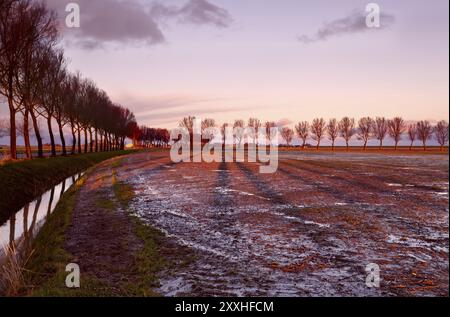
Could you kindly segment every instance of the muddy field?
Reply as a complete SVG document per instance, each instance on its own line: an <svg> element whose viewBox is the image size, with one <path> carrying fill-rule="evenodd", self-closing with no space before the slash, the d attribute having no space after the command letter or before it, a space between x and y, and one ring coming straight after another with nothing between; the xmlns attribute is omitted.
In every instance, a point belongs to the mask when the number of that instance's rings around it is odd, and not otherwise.
<svg viewBox="0 0 450 317"><path fill-rule="evenodd" d="M258 173L259 165L252 163L190 163L172 164L167 153L147 153L127 157L118 173L136 190L136 196L131 205L132 210L149 224L165 233L168 238L188 248L194 259L187 264L161 274L161 287L156 291L166 296L192 295L197 296L219 295L232 296L423 296L448 295L449 279L448 156L430 155L404 156L352 153L322 154L286 152L280 154L280 164L277 174L262 175ZM368 288L365 283L367 273L365 269L370 262L380 266L381 288Z"/></svg>

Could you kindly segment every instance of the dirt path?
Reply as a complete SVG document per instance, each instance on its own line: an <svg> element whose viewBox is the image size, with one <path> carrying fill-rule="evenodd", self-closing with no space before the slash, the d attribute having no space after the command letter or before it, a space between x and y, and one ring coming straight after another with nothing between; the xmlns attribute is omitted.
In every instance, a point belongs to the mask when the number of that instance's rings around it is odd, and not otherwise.
<svg viewBox="0 0 450 317"><path fill-rule="evenodd" d="M117 287L123 283L124 278L130 278L128 273L132 270L137 250L142 247L142 242L135 236L133 225L129 217L119 206L113 190L112 166L122 158L116 158L102 163L89 175L78 196L74 210L72 223L67 233L66 250L74 256L74 262L80 265L81 273L96 278L106 285L111 292L120 294L121 290Z"/></svg>

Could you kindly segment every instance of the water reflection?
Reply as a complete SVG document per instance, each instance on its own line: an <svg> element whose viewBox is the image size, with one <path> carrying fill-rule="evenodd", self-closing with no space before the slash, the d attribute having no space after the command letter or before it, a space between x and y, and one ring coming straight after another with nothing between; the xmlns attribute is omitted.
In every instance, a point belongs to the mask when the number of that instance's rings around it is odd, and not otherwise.
<svg viewBox="0 0 450 317"><path fill-rule="evenodd" d="M62 196L77 180L83 176L83 172L82 173L69 177L34 201L26 205L19 211L11 216L9 220L0 227L0 256L3 252L2 246L10 245L8 246L19 248L25 251L31 247L31 243L36 234L54 210L58 202Z"/></svg>

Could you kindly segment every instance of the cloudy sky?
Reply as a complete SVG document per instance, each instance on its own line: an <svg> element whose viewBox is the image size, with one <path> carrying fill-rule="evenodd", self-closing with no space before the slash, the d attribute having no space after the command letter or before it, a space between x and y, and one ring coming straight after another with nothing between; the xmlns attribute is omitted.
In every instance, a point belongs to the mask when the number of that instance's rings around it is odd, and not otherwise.
<svg viewBox="0 0 450 317"><path fill-rule="evenodd" d="M256 116L263 120L283 119L287 122L345 116L402 116L408 120L428 119L437 120L448 118L449 21L447 0L394 0L377 2L381 8L381 27L375 30L366 28L364 13L368 1L352 0L168 0L161 1L145 0L48 0L48 5L56 9L61 17L65 19L65 3L76 2L81 6L81 27L77 29L62 28L64 44L72 71L78 70L98 83L111 97L134 111L140 123L161 127L174 127L179 119L186 115L215 118L219 122L230 122L237 118Z"/></svg>

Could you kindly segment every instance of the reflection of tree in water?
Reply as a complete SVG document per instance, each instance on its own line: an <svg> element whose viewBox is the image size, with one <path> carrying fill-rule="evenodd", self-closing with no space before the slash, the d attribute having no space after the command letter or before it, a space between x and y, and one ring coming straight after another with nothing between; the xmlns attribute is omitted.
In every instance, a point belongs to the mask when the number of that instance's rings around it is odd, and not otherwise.
<svg viewBox="0 0 450 317"><path fill-rule="evenodd" d="M15 245L14 246L15 236L15 228L16 216L17 215L13 214L10 219L10 248L13 249Z"/></svg>
<svg viewBox="0 0 450 317"><path fill-rule="evenodd" d="M51 190L49 202L47 210L47 220L48 218L49 217L52 210L51 210L54 197L55 188L54 186Z"/></svg>
<svg viewBox="0 0 450 317"><path fill-rule="evenodd" d="M34 237L34 232L36 228L43 197L49 193L49 198L48 205L41 207L46 208L46 216L45 220L48 220L48 218L52 212L52 207L54 204L55 198L55 194L57 186L55 186L48 192L36 199L31 221L30 224L30 203L24 206L22 215L23 219L23 235L16 240L16 233L17 213L12 215L9 220L9 246L15 249L19 246L24 249L20 251L26 254L31 250L31 243ZM66 181L70 186L70 178L69 178L60 183L61 188L60 192L59 199L63 196L67 188ZM73 183L75 183L78 179L82 177L81 173L71 177Z"/></svg>

